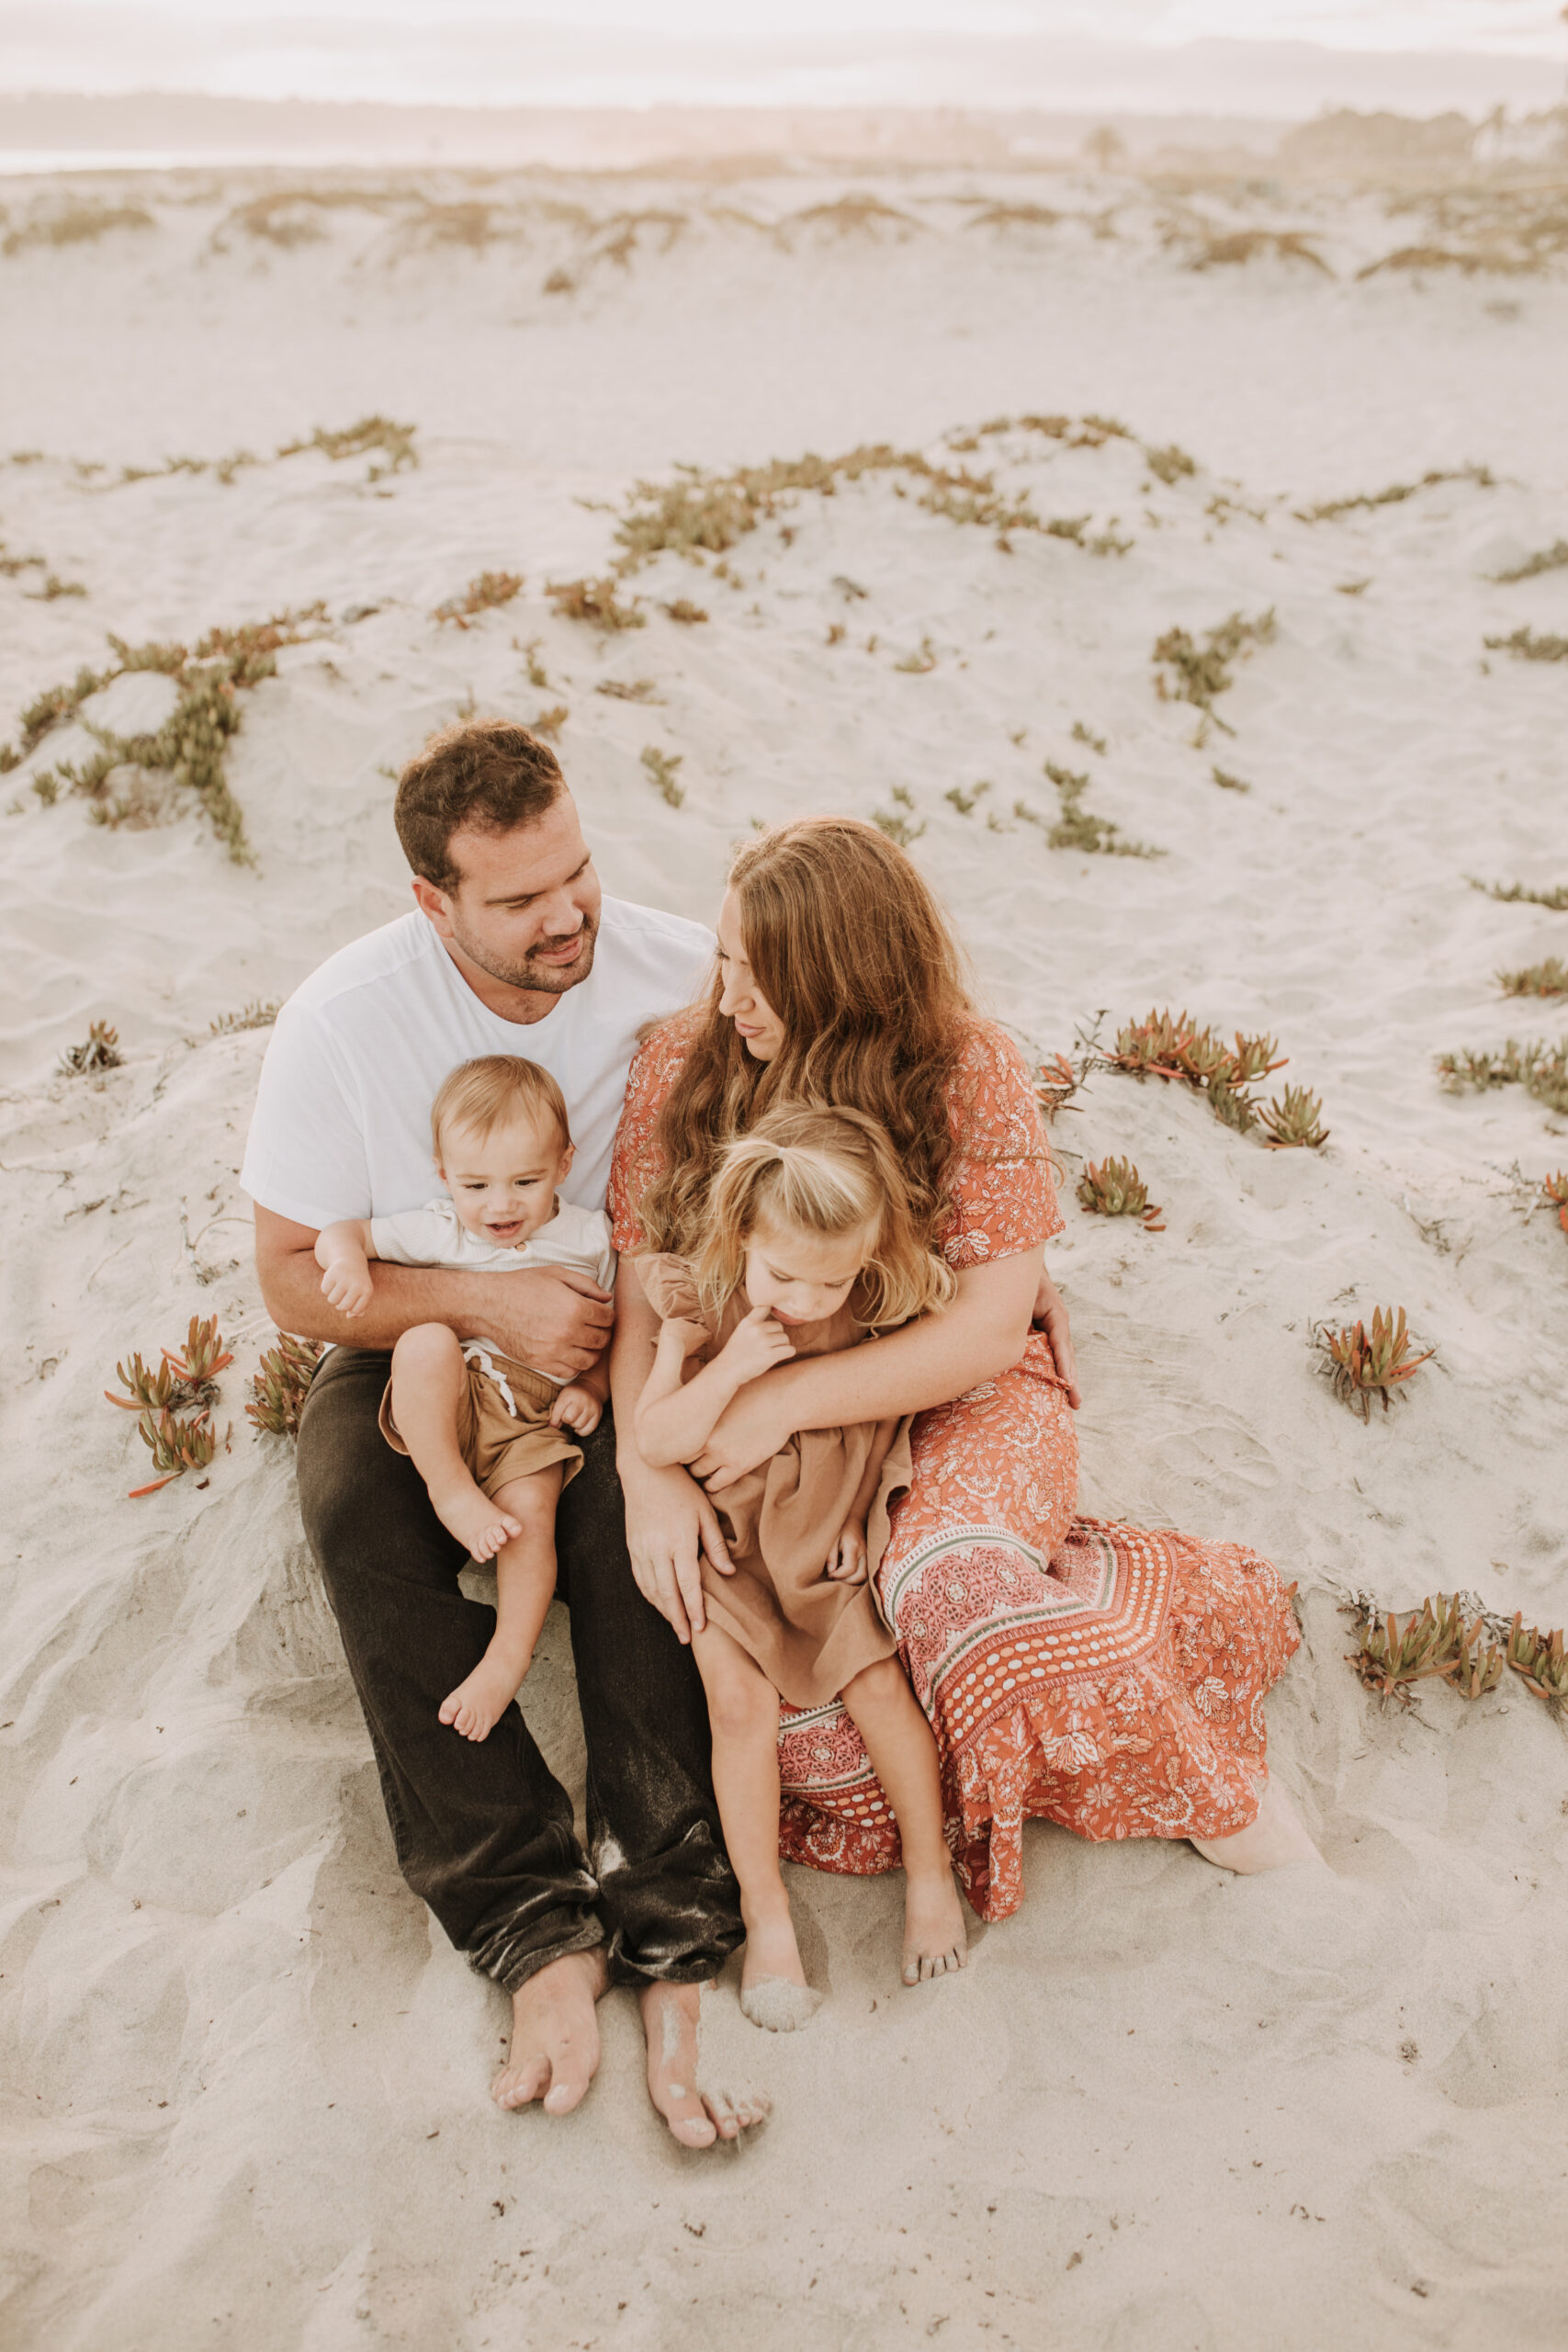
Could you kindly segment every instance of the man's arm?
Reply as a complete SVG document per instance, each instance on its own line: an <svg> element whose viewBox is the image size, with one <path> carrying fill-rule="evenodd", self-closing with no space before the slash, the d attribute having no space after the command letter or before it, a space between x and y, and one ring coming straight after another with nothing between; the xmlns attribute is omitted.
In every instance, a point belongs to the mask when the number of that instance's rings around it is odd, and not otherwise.
<svg viewBox="0 0 1568 2352"><path fill-rule="evenodd" d="M412 1268L378 1261L372 1268L372 1297L363 1312L349 1316L337 1311L323 1295L315 1252L318 1231L255 1204L256 1269L265 1304L278 1328L305 1338L389 1351L404 1331L423 1323L446 1323L459 1338L491 1337L512 1356L561 1381L575 1379L597 1362L608 1340L614 1315L609 1296L589 1277L560 1266L492 1273Z"/></svg>

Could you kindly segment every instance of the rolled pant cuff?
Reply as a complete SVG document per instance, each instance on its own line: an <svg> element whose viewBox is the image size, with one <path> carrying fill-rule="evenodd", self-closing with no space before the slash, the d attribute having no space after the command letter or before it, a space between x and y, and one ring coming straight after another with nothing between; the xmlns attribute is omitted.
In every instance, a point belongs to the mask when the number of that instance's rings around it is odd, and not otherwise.
<svg viewBox="0 0 1568 2352"><path fill-rule="evenodd" d="M605 1943L604 1927L597 1917L589 1914L537 1941L537 1925L520 1930L515 1939L492 1935L466 1955L475 1971L498 1984L508 1995L515 1994L535 1975L556 1961L573 1954L599 1949Z"/></svg>

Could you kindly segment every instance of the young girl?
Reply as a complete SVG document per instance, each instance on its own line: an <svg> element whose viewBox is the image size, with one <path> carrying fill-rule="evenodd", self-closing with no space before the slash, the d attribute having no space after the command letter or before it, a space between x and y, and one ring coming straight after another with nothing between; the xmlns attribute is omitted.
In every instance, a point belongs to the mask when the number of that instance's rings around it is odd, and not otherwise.
<svg viewBox="0 0 1568 2352"><path fill-rule="evenodd" d="M479 1665L444 1700L439 1719L470 1740L483 1740L521 1688L556 1587L555 1512L559 1494L582 1463L572 1435L588 1436L600 1421L608 1385L605 1356L565 1385L511 1359L491 1340L459 1340L447 1325L411 1327L395 1344L380 1419L383 1433L421 1472L437 1516L477 1561L495 1557L498 1593L495 1632ZM522 1057L498 1054L462 1064L442 1081L430 1114L435 1168L446 1195L408 1213L328 1226L314 1247L327 1299L350 1317L363 1312L372 1295L368 1260L489 1272L552 1264L576 1269L606 1289L614 1284L615 1258L604 1216L558 1198L574 1159L565 1101L551 1073Z"/></svg>
<svg viewBox="0 0 1568 2352"><path fill-rule="evenodd" d="M899 1827L907 1884L902 1976L908 1984L964 1963L965 1930L943 1834L937 1748L874 1601L873 1581L888 1533L888 1502L910 1479L907 1429L890 1421L799 1432L775 1458L713 1495L736 1572L729 1577L702 1567L706 1622L692 1643L710 1706L715 1789L748 1933L740 2004L751 2021L777 2031L807 2023L819 1997L807 1986L779 1863L779 1699L807 1708L840 1697L859 1728ZM905 1181L884 1129L859 1112L786 1106L771 1111L725 1152L708 1198L706 1237L695 1260L649 1254L633 1261L662 1329L634 1422L637 1448L649 1464L698 1464L716 1421L742 1385L789 1357L838 1351L947 1302L955 1286L950 1271L919 1241Z"/></svg>

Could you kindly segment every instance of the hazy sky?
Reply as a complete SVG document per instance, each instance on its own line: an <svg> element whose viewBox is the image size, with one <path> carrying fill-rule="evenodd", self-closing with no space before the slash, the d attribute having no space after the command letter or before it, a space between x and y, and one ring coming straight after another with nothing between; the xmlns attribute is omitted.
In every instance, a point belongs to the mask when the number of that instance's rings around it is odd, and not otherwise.
<svg viewBox="0 0 1568 2352"><path fill-rule="evenodd" d="M1301 113L1333 99L1434 110L1441 105L1547 107L1562 97L1568 41L1559 0L328 0L320 13L259 7L254 0L43 0L14 6L0 3L0 90L206 90L231 95L480 103L827 103L1191 105L1206 69L1219 77L1213 103L1276 107L1295 93ZM1222 56L1190 44L1236 43ZM1316 60L1286 45L1315 44Z"/></svg>

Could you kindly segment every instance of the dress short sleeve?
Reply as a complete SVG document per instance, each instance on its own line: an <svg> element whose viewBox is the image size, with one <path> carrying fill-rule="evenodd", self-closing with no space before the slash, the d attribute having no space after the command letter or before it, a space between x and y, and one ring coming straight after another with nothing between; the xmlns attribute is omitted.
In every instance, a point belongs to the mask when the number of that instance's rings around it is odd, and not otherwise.
<svg viewBox="0 0 1568 2352"><path fill-rule="evenodd" d="M656 1253L641 1256L635 1261L636 1271L650 1305L661 1321L672 1320L701 1325L711 1336L714 1319L703 1307L691 1267L684 1259L671 1253Z"/></svg>
<svg viewBox="0 0 1568 2352"><path fill-rule="evenodd" d="M936 1237L936 1245L952 1267L962 1269L1033 1250L1063 1228L1038 1104L1023 1057L1012 1041L990 1023L976 1022L949 1091L950 1111L959 1150L949 1175L950 1217Z"/></svg>
<svg viewBox="0 0 1568 2352"><path fill-rule="evenodd" d="M664 1157L656 1138L659 1118L688 1052L695 1022L706 1016L702 1012L680 1014L660 1025L639 1047L630 1066L625 1100L614 1148L607 1201L614 1246L622 1255L635 1255L646 1247L639 1212L646 1192L663 1170Z"/></svg>

